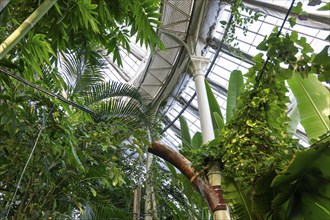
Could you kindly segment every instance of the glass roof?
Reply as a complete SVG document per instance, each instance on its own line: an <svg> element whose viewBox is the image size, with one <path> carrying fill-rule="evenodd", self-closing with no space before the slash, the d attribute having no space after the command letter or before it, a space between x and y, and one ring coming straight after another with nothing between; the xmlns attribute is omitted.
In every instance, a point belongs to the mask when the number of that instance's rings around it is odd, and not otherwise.
<svg viewBox="0 0 330 220"><path fill-rule="evenodd" d="M148 59L150 55L150 50L145 47L141 47L134 43L130 43L130 54L124 49L120 50L120 55L122 59L122 66L119 66L117 62L113 62L113 54L105 55L103 56L107 61L107 67L108 71L104 74L107 74L111 80L113 80L125 83L131 83L144 69L146 65ZM135 42L134 37L130 42Z"/></svg>
<svg viewBox="0 0 330 220"><path fill-rule="evenodd" d="M208 80L215 94L221 109L222 113L225 113L226 107L226 95L228 86L228 82L231 71L238 69L244 74L253 63L250 59L260 52L256 48L259 43L263 40L265 36L271 33L275 26L280 26L282 25L285 14L280 14L275 11L279 6L288 9L292 1L286 1L256 1L254 2L265 3L274 5L274 11L269 10L267 11L258 10L264 13L269 12L264 16L260 17L258 21L251 25L248 29L246 36L244 36L242 27L235 28L239 50L243 53L244 60L228 52L225 45L217 57L215 65L211 69ZM330 33L330 25L316 25L308 20L305 22L298 21L294 27L290 28L289 22L286 22L282 31L282 34L289 33L293 30L297 31L300 36L304 36L313 48L315 53L320 52L328 43L325 39ZM191 78L187 85L181 85L184 89L168 102L163 114L165 125L167 125L173 121L195 92L194 83ZM182 114L187 120L191 135L200 130L200 124L196 96L189 106ZM179 133L180 129L179 121L177 120L166 131L163 140L167 145L175 147L180 145ZM316 11L316 9L324 5L326 1L322 1L322 4L314 7L307 6L308 1L302 1L304 10L323 17L325 22L330 19L327 13ZM300 143L305 146L309 145L302 126L300 125L295 136L300 139ZM218 24L213 37L220 42L225 30ZM230 5L227 5L219 20L228 20L230 13ZM206 57L213 59L216 49L209 48ZM290 109L296 103L291 92L289 94L291 101ZM243 12L244 17L249 15Z"/></svg>

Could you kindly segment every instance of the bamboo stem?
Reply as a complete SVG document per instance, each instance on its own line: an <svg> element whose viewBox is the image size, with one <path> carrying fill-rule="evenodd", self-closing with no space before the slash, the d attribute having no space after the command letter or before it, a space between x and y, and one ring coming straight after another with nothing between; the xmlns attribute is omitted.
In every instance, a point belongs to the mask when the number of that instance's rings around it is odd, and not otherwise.
<svg viewBox="0 0 330 220"><path fill-rule="evenodd" d="M139 199L140 195L140 187L138 187L134 189L134 195L133 210L133 220L138 220L140 216L140 197Z"/></svg>
<svg viewBox="0 0 330 220"><path fill-rule="evenodd" d="M45 0L25 21L0 45L0 60L21 40L32 28L49 10L57 1L58 0Z"/></svg>

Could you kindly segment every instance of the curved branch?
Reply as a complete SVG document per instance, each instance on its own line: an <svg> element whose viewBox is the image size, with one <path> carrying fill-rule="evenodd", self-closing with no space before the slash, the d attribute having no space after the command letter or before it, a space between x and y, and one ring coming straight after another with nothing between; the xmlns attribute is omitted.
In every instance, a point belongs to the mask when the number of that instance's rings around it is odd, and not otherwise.
<svg viewBox="0 0 330 220"><path fill-rule="evenodd" d="M219 210L219 207L222 203L219 198L219 195L213 187L199 176L197 174L191 166L191 162L186 158L178 152L172 148L166 145L159 142L153 142L151 148L147 148L149 152L156 155L170 163L183 173L192 183L197 190L201 195L201 196L205 198L207 203L209 207L212 212Z"/></svg>

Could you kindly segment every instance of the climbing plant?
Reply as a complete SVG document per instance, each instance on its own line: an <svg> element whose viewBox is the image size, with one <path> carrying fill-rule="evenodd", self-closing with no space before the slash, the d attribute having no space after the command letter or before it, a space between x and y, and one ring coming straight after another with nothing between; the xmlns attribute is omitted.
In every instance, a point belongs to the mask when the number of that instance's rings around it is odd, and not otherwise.
<svg viewBox="0 0 330 220"><path fill-rule="evenodd" d="M329 175L316 160L324 161L329 158L328 152L330 139L329 134L329 92L322 83L316 80L313 74L317 74L320 81L326 81L329 75L328 64L325 60L329 60L328 45L319 54L313 54L313 49L307 42L306 37L299 37L296 31L282 35L276 27L272 33L261 42L257 48L263 52L256 55L252 60L254 64L245 75L246 79L243 92L239 98L234 114L228 118L224 126L220 111L212 107L214 98L209 98L211 112L215 129L218 133L215 140L204 146L187 149L187 145L194 146L191 141L182 142L187 152L182 152L193 160L196 170L203 170L209 160L221 161L222 167L224 196L230 207L234 218L241 219L290 219L295 217L308 218L328 218L330 214L329 200L330 196L328 192L329 184ZM309 150L301 149L288 130L289 121L286 104L290 101L286 95L287 91L286 79L297 99L302 124L305 128L311 144L316 143ZM318 173L317 177L309 172L304 180L304 164L310 164L306 170L312 169ZM307 209L307 203L299 202L303 197L313 204ZM321 188L312 192L308 188L316 184ZM302 4L298 4L293 12L297 13ZM285 183L290 185L289 189L283 189ZM301 185L295 182L301 180L305 182ZM291 25L295 24L291 20ZM231 74L236 74L236 70ZM309 104L314 106L309 108Z"/></svg>

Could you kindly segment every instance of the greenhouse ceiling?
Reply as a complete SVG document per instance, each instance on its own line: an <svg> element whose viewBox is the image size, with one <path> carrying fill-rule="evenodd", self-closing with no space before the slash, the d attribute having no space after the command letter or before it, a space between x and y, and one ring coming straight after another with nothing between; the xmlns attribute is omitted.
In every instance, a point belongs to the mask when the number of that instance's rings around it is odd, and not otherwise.
<svg viewBox="0 0 330 220"><path fill-rule="evenodd" d="M222 113L226 111L226 98L230 73L234 70L241 70L244 74L254 63L251 59L260 52L255 48L276 26L280 28L292 1L243 1L248 8L263 15L249 27L245 35L243 28L239 27L235 31L237 38L232 44L238 43L236 47L240 50L240 55L234 54L226 43L222 44L222 40L225 29L219 21L228 21L231 13L230 8L230 1L186 1L164 0L161 6L161 25L158 33L165 46L165 50L157 49L150 54L150 50L131 43L131 54L122 50L123 66L118 66L109 56L108 63L110 72L109 78L128 83L138 87L147 98L149 105L156 107L165 103L162 112L166 131L163 141L172 146L177 146L181 144L178 138L180 131L178 116L182 115L187 119L192 135L200 130L199 116L196 97L192 98L195 93L195 86L188 68L190 60L190 54L194 47L211 62L221 44L221 48L214 64L207 67L210 71L207 79L214 90L217 99L221 106ZM297 24L291 29L289 21L285 21L282 33L289 33L294 30L305 37L316 54L329 43L325 40L330 32L330 18L327 11L316 11L317 7L324 6L327 1L321 1L320 5L314 7L308 5L309 1L305 0L301 3L304 11L308 12L308 18L301 17L297 20ZM303 146L308 146L308 141L303 128L300 124L295 135ZM288 106L288 115L296 104L292 94L288 93L292 103ZM249 14L243 12L243 16L248 18Z"/></svg>

